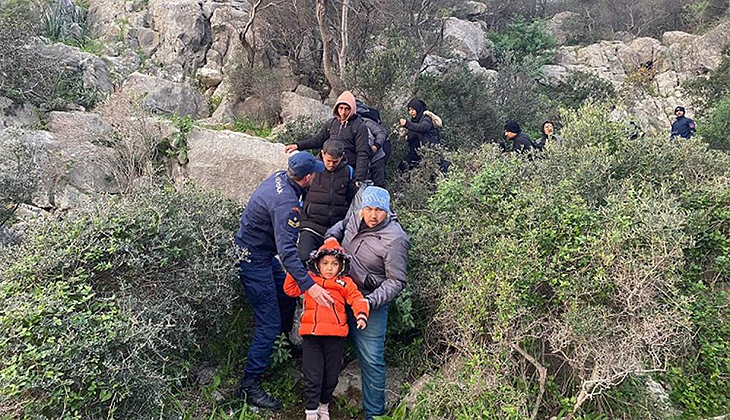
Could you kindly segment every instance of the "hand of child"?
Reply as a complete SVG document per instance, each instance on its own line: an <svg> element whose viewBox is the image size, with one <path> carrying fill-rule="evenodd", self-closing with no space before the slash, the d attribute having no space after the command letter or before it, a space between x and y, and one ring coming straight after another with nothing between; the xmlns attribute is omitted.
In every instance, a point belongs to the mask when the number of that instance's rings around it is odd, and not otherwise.
<svg viewBox="0 0 730 420"><path fill-rule="evenodd" d="M361 330L366 328L367 324L366 320L362 318L361 318L357 320L357 329L359 329Z"/></svg>

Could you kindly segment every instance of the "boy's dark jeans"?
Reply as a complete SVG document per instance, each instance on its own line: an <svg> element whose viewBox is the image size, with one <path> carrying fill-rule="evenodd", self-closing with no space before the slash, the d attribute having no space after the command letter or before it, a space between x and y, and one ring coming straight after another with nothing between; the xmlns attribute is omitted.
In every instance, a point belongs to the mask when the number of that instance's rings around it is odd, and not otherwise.
<svg viewBox="0 0 730 420"><path fill-rule="evenodd" d="M303 352L304 396L305 407L308 411L317 409L320 403L326 404L331 401L333 392L337 385L342 365L343 352L345 337L324 336L304 335L302 344Z"/></svg>

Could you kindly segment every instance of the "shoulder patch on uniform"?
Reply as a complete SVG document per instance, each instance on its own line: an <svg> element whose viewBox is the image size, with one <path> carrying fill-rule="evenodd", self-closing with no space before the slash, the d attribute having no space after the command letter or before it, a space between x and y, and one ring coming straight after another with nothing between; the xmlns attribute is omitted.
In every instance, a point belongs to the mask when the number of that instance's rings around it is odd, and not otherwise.
<svg viewBox="0 0 730 420"><path fill-rule="evenodd" d="M295 228L299 228L301 223L301 221L298 208L297 207L295 211L294 208L293 208L288 217L288 219L287 223L290 227Z"/></svg>
<svg viewBox="0 0 730 420"><path fill-rule="evenodd" d="M338 279L335 280L335 282L343 287L347 287L346 286L345 280L344 282L343 280L338 278Z"/></svg>

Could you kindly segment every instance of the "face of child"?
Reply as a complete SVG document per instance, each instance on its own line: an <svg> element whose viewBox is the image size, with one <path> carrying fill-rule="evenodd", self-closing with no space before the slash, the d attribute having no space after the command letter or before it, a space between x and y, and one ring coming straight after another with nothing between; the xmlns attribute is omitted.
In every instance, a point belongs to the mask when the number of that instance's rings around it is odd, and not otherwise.
<svg viewBox="0 0 730 420"><path fill-rule="evenodd" d="M554 132L554 126L550 123L546 123L544 126L544 133L549 136L550 134L551 136Z"/></svg>
<svg viewBox="0 0 730 420"><path fill-rule="evenodd" d="M319 260L318 264L318 268L320 272L324 278L330 278L336 276L340 272L341 268L341 264L338 258L330 255L325 255Z"/></svg>

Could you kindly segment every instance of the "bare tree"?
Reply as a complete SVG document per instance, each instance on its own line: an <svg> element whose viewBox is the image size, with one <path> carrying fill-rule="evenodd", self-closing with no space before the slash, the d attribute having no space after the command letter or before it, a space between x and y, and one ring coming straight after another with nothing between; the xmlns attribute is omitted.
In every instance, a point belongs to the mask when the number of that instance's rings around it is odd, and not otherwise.
<svg viewBox="0 0 730 420"><path fill-rule="evenodd" d="M317 0L316 9L316 14L322 45L322 67L325 75L332 89L338 92L343 90L343 82L339 75L333 70L331 62L331 50L330 52L332 38L327 27L326 19L328 7L328 0Z"/></svg>

